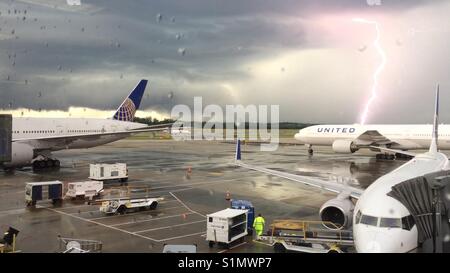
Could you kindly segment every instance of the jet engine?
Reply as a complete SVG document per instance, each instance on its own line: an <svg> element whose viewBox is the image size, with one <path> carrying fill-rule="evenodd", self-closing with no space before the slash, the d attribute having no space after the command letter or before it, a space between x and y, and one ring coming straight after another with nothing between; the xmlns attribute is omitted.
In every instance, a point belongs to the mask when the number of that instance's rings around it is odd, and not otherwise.
<svg viewBox="0 0 450 273"><path fill-rule="evenodd" d="M34 151L33 147L27 144L13 142L12 145L12 154L11 161L9 162L4 163L5 168L6 167L14 167L25 166L30 165L32 160L34 157Z"/></svg>
<svg viewBox="0 0 450 273"><path fill-rule="evenodd" d="M321 219L324 223L325 227L332 230L343 229L351 226L353 217L354 205L348 194L341 194L335 198L328 201L324 203L320 209L319 214Z"/></svg>
<svg viewBox="0 0 450 273"><path fill-rule="evenodd" d="M332 148L334 152L339 153L353 153L359 149L353 142L352 140L335 140L332 145Z"/></svg>

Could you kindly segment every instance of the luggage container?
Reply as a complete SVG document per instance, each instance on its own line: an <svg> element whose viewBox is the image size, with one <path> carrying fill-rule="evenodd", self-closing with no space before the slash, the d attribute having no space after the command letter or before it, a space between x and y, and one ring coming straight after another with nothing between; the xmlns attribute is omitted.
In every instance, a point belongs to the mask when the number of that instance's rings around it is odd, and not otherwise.
<svg viewBox="0 0 450 273"><path fill-rule="evenodd" d="M44 182L31 182L26 184L25 191L25 200L28 206L35 206L37 201L50 199L54 204L62 202L63 197L63 183L60 181L48 181Z"/></svg>
<svg viewBox="0 0 450 273"><path fill-rule="evenodd" d="M235 209L227 208L227 209L220 211L207 215L207 233L206 239L209 243L209 247L213 247L215 243L221 244L227 247L232 243L240 239L243 240L248 233L247 226L247 210Z"/></svg>
<svg viewBox="0 0 450 273"><path fill-rule="evenodd" d="M68 183L68 190L66 194L67 197L76 198L92 198L96 196L100 195L101 192L103 192L103 182L101 181L85 181L81 182L72 182Z"/></svg>
<svg viewBox="0 0 450 273"><path fill-rule="evenodd" d="M117 180L124 184L128 179L128 171L126 163L116 163L114 164L90 164L90 174L89 179L93 180L102 181L106 181Z"/></svg>
<svg viewBox="0 0 450 273"><path fill-rule="evenodd" d="M253 233L253 223L255 215L255 210L251 202L246 200L231 200L231 207L232 209L236 209L247 210L247 223L248 235L252 235Z"/></svg>

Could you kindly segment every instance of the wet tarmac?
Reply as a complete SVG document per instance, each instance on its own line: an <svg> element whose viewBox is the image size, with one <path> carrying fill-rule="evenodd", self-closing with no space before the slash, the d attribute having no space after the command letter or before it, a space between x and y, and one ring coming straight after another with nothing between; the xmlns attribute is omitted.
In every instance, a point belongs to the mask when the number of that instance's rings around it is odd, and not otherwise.
<svg viewBox="0 0 450 273"><path fill-rule="evenodd" d="M166 140L123 140L114 143L90 149L61 151L54 154L61 162L62 168L58 170L34 173L29 169L18 170L13 174L0 173L0 231L6 231L10 225L20 231L17 241L17 248L23 252L56 252L64 250L57 240L58 236L102 241L104 252L161 252L165 244L196 244L199 252L273 252L273 247L254 242L250 236L242 243L227 249L215 247L209 248L205 238L206 224L205 215L228 207L230 203L224 199L228 190L232 198L250 200L255 207L256 213L261 213L269 224L275 219L317 219L320 206L335 195L294 182L233 166L235 146L231 144L205 141L181 142ZM54 206L48 201L38 202L36 208L26 208L24 200L25 182L59 180L66 182L87 180L90 163L110 163L123 162L128 164L129 174L128 186L132 196L159 196L164 198L156 210L109 216L102 214L99 210L99 205L90 205L83 201L65 200L61 206ZM404 161L377 161L372 152L360 152L350 155L335 154L328 148L315 148L314 156L310 157L302 145L280 146L276 152L261 152L258 145L244 145L242 157L247 163L304 175L319 177L341 183L348 183L357 187L365 188L377 178L404 163ZM117 183L107 183L105 189L116 189L122 187ZM188 176L187 169L192 168L192 173Z"/></svg>

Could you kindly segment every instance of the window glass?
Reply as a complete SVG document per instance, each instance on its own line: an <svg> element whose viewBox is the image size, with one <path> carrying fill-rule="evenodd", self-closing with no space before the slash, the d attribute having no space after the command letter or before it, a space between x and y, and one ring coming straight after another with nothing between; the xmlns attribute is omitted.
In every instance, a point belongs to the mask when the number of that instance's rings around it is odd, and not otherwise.
<svg viewBox="0 0 450 273"><path fill-rule="evenodd" d="M356 215L355 222L355 224L358 224L360 222L361 216L361 211L359 210Z"/></svg>
<svg viewBox="0 0 450 273"><path fill-rule="evenodd" d="M401 228L402 226L402 222L400 218L381 218L380 223L380 227L397 228Z"/></svg>
<svg viewBox="0 0 450 273"><path fill-rule="evenodd" d="M376 217L371 216L367 215L362 215L360 223L363 224L374 226L377 226L378 222L378 218Z"/></svg>

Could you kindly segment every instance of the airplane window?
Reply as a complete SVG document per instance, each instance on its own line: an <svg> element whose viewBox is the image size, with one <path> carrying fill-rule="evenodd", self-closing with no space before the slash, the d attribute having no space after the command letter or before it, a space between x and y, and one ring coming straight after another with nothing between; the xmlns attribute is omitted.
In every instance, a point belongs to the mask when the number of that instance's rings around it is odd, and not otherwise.
<svg viewBox="0 0 450 273"><path fill-rule="evenodd" d="M397 218L381 218L380 223L380 227L396 228L400 228L402 227L402 223L401 219Z"/></svg>
<svg viewBox="0 0 450 273"><path fill-rule="evenodd" d="M363 224L374 226L377 226L378 224L378 218L376 217L371 216L367 215L362 215L360 223Z"/></svg>
<svg viewBox="0 0 450 273"><path fill-rule="evenodd" d="M407 216L406 216L401 219L402 221L402 229L409 230L410 230L414 227L415 223L414 217L411 215Z"/></svg>
<svg viewBox="0 0 450 273"><path fill-rule="evenodd" d="M362 215L360 210L359 210L356 215L355 222L355 224L358 224L360 222L361 216Z"/></svg>

